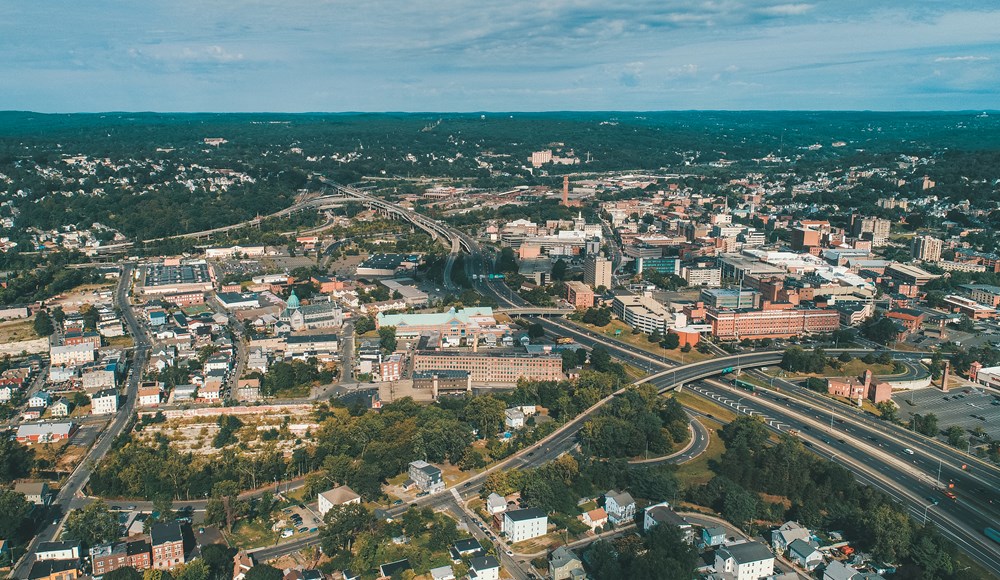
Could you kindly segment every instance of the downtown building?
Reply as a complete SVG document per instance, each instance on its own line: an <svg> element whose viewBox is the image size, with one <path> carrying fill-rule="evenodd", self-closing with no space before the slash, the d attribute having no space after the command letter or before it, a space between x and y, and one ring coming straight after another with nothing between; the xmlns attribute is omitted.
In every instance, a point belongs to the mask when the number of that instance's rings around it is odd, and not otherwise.
<svg viewBox="0 0 1000 580"><path fill-rule="evenodd" d="M413 367L414 373L432 373L440 371L461 371L468 372L471 383L514 385L522 378L543 381L557 381L563 379L561 354L495 353L459 352L444 351L440 352L423 351L415 353Z"/></svg>
<svg viewBox="0 0 1000 580"><path fill-rule="evenodd" d="M835 309L800 309L796 308L778 309L769 308L762 310L730 310L708 309L706 317L712 328L713 336L723 340L733 340L773 338L785 338L807 334L832 332L838 329L840 324L840 313Z"/></svg>

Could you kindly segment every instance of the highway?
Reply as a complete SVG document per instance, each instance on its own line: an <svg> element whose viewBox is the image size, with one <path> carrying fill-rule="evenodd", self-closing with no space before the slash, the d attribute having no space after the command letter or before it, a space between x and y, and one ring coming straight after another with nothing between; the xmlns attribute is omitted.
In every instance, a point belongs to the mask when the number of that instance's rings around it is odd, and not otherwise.
<svg viewBox="0 0 1000 580"><path fill-rule="evenodd" d="M138 386L150 347L149 339L142 327L138 324L131 306L128 295L132 280L133 264L124 264L114 296L115 304L120 309L134 341L133 358L130 375L126 383L125 401L106 429L101 433L85 457L63 483L52 504L63 507L65 513L60 520L46 525L34 538L28 547L25 555L14 568L13 576L17 578L27 578L32 559L30 556L41 542L52 541L61 529L69 512L68 508L81 492L89 480L93 467L97 465L109 451L114 440L122 432L134 413L137 402Z"/></svg>

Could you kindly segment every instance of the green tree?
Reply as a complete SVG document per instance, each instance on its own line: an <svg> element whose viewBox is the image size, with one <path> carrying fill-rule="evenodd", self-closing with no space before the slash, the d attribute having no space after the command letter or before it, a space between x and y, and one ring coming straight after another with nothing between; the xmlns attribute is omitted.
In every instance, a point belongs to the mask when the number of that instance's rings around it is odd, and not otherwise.
<svg viewBox="0 0 1000 580"><path fill-rule="evenodd" d="M464 411L464 419L477 430L481 438L487 438L493 436L502 429L506 404L492 395L470 397Z"/></svg>
<svg viewBox="0 0 1000 580"><path fill-rule="evenodd" d="M565 280L567 269L567 264L565 260L559 257L553 265L552 272L552 279L558 281Z"/></svg>
<svg viewBox="0 0 1000 580"><path fill-rule="evenodd" d="M894 320L884 317L866 326L862 330L863 334L869 339L876 342L887 345L895 341L901 329L899 327Z"/></svg>
<svg viewBox="0 0 1000 580"><path fill-rule="evenodd" d="M0 538L11 540L19 537L22 526L26 517L31 510L32 506L26 499L24 495L7 489L0 489L0 514L4 514L0 521Z"/></svg>
<svg viewBox="0 0 1000 580"><path fill-rule="evenodd" d="M364 316L359 318L355 321L354 326L355 332L358 334L364 334L376 328L375 321L369 316Z"/></svg>
<svg viewBox="0 0 1000 580"><path fill-rule="evenodd" d="M40 310L35 314L35 318L33 323L33 327L37 335L41 337L47 337L54 333L55 329L49 314L44 310Z"/></svg>
<svg viewBox="0 0 1000 580"><path fill-rule="evenodd" d="M950 445L960 448L965 448L967 443L967 439L965 436L965 430L960 426L954 425L945 430L945 434Z"/></svg>
<svg viewBox="0 0 1000 580"><path fill-rule="evenodd" d="M276 568L266 564L257 564L246 573L245 578L247 580L281 580L284 576L282 572Z"/></svg>
<svg viewBox="0 0 1000 580"><path fill-rule="evenodd" d="M131 567L122 567L101 576L105 580L143 580L143 574Z"/></svg>
<svg viewBox="0 0 1000 580"><path fill-rule="evenodd" d="M213 579L231 578L233 567L233 559L236 553L236 550L220 544L209 544L201 547L201 557L208 566L210 570L210 574Z"/></svg>
<svg viewBox="0 0 1000 580"><path fill-rule="evenodd" d="M671 350L678 348L680 344L680 340L677 334L672 332L668 332L661 343L661 346L666 349Z"/></svg>
<svg viewBox="0 0 1000 580"><path fill-rule="evenodd" d="M907 514L898 511L889 505L883 504L866 514L864 520L868 531L870 535L869 544L873 556L877 559L884 562L898 562L908 555L912 529Z"/></svg>
<svg viewBox="0 0 1000 580"><path fill-rule="evenodd" d="M898 410L895 404L891 401L884 401L875 405L880 414L881 419L890 422L896 422L898 419Z"/></svg>
<svg viewBox="0 0 1000 580"><path fill-rule="evenodd" d="M20 443L11 436L3 435L0 439L0 483L8 483L28 475L34 464L34 450Z"/></svg>
<svg viewBox="0 0 1000 580"><path fill-rule="evenodd" d="M107 505L102 500L98 500L81 509L72 510L67 518L64 535L66 538L79 541L87 548L114 540L118 534L118 526L117 517L111 513Z"/></svg>
<svg viewBox="0 0 1000 580"><path fill-rule="evenodd" d="M543 338L545 335L545 330L543 326L539 323L533 323L528 326L527 331L529 338L533 340Z"/></svg>
<svg viewBox="0 0 1000 580"><path fill-rule="evenodd" d="M182 566L171 571L171 575L177 580L208 580L211 573L209 567L205 561L201 559L196 559L187 563Z"/></svg>
<svg viewBox="0 0 1000 580"><path fill-rule="evenodd" d="M360 532L371 529L377 522L365 506L357 504L346 505L334 506L325 514L319 535L324 554L334 557L343 550L349 553L355 538Z"/></svg>
<svg viewBox="0 0 1000 580"><path fill-rule="evenodd" d="M380 338L380 345L383 350L388 353L391 353L395 351L397 346L396 331L395 327L389 326L385 326L378 329L378 333Z"/></svg>

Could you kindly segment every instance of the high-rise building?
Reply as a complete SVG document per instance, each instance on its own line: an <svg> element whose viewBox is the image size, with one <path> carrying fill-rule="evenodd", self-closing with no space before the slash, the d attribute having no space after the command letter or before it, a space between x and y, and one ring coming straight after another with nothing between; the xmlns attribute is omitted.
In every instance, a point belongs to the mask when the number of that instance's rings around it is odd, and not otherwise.
<svg viewBox="0 0 1000 580"><path fill-rule="evenodd" d="M929 236L916 236L913 241L912 248L912 255L915 260L938 262L941 258L943 244L942 240Z"/></svg>
<svg viewBox="0 0 1000 580"><path fill-rule="evenodd" d="M601 255L593 255L586 258L584 262L584 283L589 285L593 288L597 288L603 286L610 289L612 286L612 272L613 266L612 262Z"/></svg>
<svg viewBox="0 0 1000 580"><path fill-rule="evenodd" d="M890 220L876 217L865 217L855 214L852 218L851 222L853 235L858 238L871 241L873 246L884 246L887 242L889 237L891 226Z"/></svg>

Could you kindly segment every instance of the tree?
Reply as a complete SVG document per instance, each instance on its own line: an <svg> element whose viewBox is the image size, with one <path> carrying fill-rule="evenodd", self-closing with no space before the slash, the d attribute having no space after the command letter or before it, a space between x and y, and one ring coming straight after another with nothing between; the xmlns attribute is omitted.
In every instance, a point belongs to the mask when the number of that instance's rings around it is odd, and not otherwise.
<svg viewBox="0 0 1000 580"><path fill-rule="evenodd" d="M907 514L898 511L889 505L883 504L866 514L864 521L870 534L869 545L874 557L883 562L898 562L909 554L910 538L912 529Z"/></svg>
<svg viewBox="0 0 1000 580"><path fill-rule="evenodd" d="M364 334L371 331L375 329L376 325L374 321L371 317L365 316L357 319L354 325L355 331L358 334Z"/></svg>
<svg viewBox="0 0 1000 580"><path fill-rule="evenodd" d="M0 435L0 483L8 483L28 475L34 464L34 451L20 443L11 436Z"/></svg>
<svg viewBox="0 0 1000 580"><path fill-rule="evenodd" d="M358 533L374 526L376 521L372 515L365 506L357 504L334 506L325 514L319 535L324 554L334 557L342 551L350 552L354 540Z"/></svg>
<svg viewBox="0 0 1000 580"><path fill-rule="evenodd" d="M122 567L101 576L105 580L143 580L143 574L131 567Z"/></svg>
<svg viewBox="0 0 1000 580"><path fill-rule="evenodd" d="M233 558L236 554L236 550L220 544L209 544L201 547L201 557L209 567L211 578L224 578L228 579L232 576L233 562Z"/></svg>
<svg viewBox="0 0 1000 580"><path fill-rule="evenodd" d="M838 360L843 363L848 363L852 362L853 358L851 354L847 352L844 352L839 355Z"/></svg>
<svg viewBox="0 0 1000 580"><path fill-rule="evenodd" d="M67 519L66 524L65 537L81 542L87 548L114 540L118 535L118 526L117 517L111 513L107 505L101 499L81 509L72 510Z"/></svg>
<svg viewBox="0 0 1000 580"><path fill-rule="evenodd" d="M527 331L529 338L533 340L543 338L545 335L545 330L543 326L539 323L533 323L528 326Z"/></svg>
<svg viewBox="0 0 1000 580"><path fill-rule="evenodd" d="M257 564L246 573L245 578L247 580L281 580L284 576L282 572L276 568L266 564Z"/></svg>
<svg viewBox="0 0 1000 580"><path fill-rule="evenodd" d="M884 317L864 327L862 332L869 339L876 342L887 345L896 340L901 329L898 326L895 321L889 318Z"/></svg>
<svg viewBox="0 0 1000 580"><path fill-rule="evenodd" d="M26 501L25 496L12 490L2 489L0 492L0 514L4 514L0 521L0 538L9 539L17 538L26 517L31 510L32 505Z"/></svg>
<svg viewBox="0 0 1000 580"><path fill-rule="evenodd" d="M566 273L567 269L567 264L565 260L559 257L553 265L552 272L552 279L559 281L565 280Z"/></svg>
<svg viewBox="0 0 1000 580"><path fill-rule="evenodd" d="M48 312L44 310L40 310L35 314L35 318L33 323L33 327L37 335L41 337L47 337L54 333L54 326Z"/></svg>
<svg viewBox="0 0 1000 580"><path fill-rule="evenodd" d="M661 343L660 343L663 348L670 350L676 349L680 345L680 341L679 337L676 333L668 332Z"/></svg>
<svg viewBox="0 0 1000 580"><path fill-rule="evenodd" d="M917 432L930 437L938 436L939 431L938 424L938 420L935 414L929 413L925 415L914 414L911 420L911 427Z"/></svg>
<svg viewBox="0 0 1000 580"><path fill-rule="evenodd" d="M504 420L505 402L490 395L484 395L470 398L464 410L464 419L477 430L481 438L490 437L499 432L503 425Z"/></svg>
<svg viewBox="0 0 1000 580"><path fill-rule="evenodd" d="M171 575L177 580L208 580L211 572L204 560L200 559L195 559L171 571Z"/></svg>
<svg viewBox="0 0 1000 580"><path fill-rule="evenodd" d="M895 404L891 401L884 401L875 405L880 414L881 419L890 422L896 422L898 419L898 410Z"/></svg>
<svg viewBox="0 0 1000 580"><path fill-rule="evenodd" d="M378 333L380 338L380 345L383 350L388 353L391 353L395 351L397 346L396 331L395 327L389 326L385 326L378 329Z"/></svg>
<svg viewBox="0 0 1000 580"><path fill-rule="evenodd" d="M945 434L950 445L960 448L964 448L967 444L967 440L965 436L965 431L961 426L953 425L948 428L945 432Z"/></svg>
<svg viewBox="0 0 1000 580"><path fill-rule="evenodd" d="M584 313L581 320L585 323L601 327L607 326L611 321L612 318L610 310L606 308L588 308Z"/></svg>

